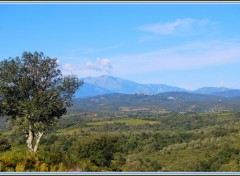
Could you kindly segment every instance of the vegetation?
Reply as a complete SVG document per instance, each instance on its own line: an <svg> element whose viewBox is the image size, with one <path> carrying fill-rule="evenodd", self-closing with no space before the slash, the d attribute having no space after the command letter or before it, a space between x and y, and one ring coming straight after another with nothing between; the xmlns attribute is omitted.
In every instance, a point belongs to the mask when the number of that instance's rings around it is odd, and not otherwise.
<svg viewBox="0 0 240 176"><path fill-rule="evenodd" d="M18 57L6 59L0 62L0 114L10 117L13 126L17 127L26 137L26 141L29 151L37 151L40 140L44 132L46 132L55 122L57 117L59 118L66 113L66 108L71 105L71 99L75 91L83 84L74 76L63 77L60 70L58 68L57 59L48 57L42 53L34 52L36 53L24 52L21 58ZM35 143L33 142L35 137Z"/></svg>
<svg viewBox="0 0 240 176"><path fill-rule="evenodd" d="M96 111L114 111L112 112L121 111L127 112L136 111L146 111L169 112L204 112L235 111L239 111L240 107L240 101L239 97L225 97L209 95L200 94L183 92L165 92L157 94L152 95L146 94L122 94L116 93L112 94L98 95L98 96L81 99L76 99L73 104L73 108L71 108L75 110Z"/></svg>
<svg viewBox="0 0 240 176"><path fill-rule="evenodd" d="M24 146L24 142L19 133L14 133L14 130L4 129L0 137L0 171L6 171L84 171L88 172L95 171L158 171L162 172L175 171L207 171L211 172L220 171L240 171L240 148L240 113L235 112L201 113L194 113L190 112L184 113L133 112L86 112L82 111L74 114L70 112L59 119L58 124L54 127L52 132L44 136L41 142L41 146L37 153L29 153Z"/></svg>
<svg viewBox="0 0 240 176"><path fill-rule="evenodd" d="M0 62L0 172L14 171L18 172L33 171L45 172L90 171L158 171L162 172L175 171L240 171L240 113L236 111L239 107L239 98L222 98L204 95L184 93L165 93L157 95L146 95L138 94L132 95L114 94L85 99L77 99L71 107L72 97L75 92L83 83L74 76L63 77L58 67L57 58L50 58L41 53L34 53L24 52L21 58L10 58ZM41 140L41 147L37 148ZM169 97L174 95L174 99Z"/></svg>

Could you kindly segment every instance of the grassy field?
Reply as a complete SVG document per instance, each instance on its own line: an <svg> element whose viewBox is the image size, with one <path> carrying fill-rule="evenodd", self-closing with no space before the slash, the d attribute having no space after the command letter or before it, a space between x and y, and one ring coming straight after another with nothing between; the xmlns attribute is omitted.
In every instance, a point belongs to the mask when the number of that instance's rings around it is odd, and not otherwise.
<svg viewBox="0 0 240 176"><path fill-rule="evenodd" d="M137 125L152 124L156 124L161 122L149 120L135 119L115 119L113 120L104 121L96 122L92 122L86 123L91 126L96 126L108 124L119 123L125 123L127 125Z"/></svg>
<svg viewBox="0 0 240 176"><path fill-rule="evenodd" d="M117 119L109 120L97 118L92 118L92 121L85 124L87 125L83 127L76 126L78 127L71 127L58 130L57 131L58 134L71 134L85 132L90 132L94 129L92 128L103 128L104 126L105 125L110 124L114 124L118 125L119 124L123 124L131 126L136 126L150 124L158 124L161 122L152 120L134 119ZM95 121L97 120L102 120L100 121Z"/></svg>

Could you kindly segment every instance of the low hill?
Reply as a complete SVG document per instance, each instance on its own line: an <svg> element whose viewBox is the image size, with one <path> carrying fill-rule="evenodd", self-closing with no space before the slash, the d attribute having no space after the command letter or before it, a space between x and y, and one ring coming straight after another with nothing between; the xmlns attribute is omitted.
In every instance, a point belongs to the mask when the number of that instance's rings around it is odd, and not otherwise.
<svg viewBox="0 0 240 176"><path fill-rule="evenodd" d="M209 94L213 93L222 92L226 91L231 90L231 89L223 87L217 88L219 87L203 87L198 89L192 92L194 93L205 94Z"/></svg>
<svg viewBox="0 0 240 176"><path fill-rule="evenodd" d="M227 111L238 111L240 108L240 98L229 98L210 95L205 95L192 93L182 92L164 92L166 93L155 94L157 95L137 94L121 94L117 93L113 94L101 95L89 98L79 99L75 99L73 109L86 110L111 111L162 111L185 112L204 112Z"/></svg>
<svg viewBox="0 0 240 176"><path fill-rule="evenodd" d="M226 97L240 97L240 90L236 89L231 89L233 90L228 90L220 92L214 92L209 95L212 95Z"/></svg>

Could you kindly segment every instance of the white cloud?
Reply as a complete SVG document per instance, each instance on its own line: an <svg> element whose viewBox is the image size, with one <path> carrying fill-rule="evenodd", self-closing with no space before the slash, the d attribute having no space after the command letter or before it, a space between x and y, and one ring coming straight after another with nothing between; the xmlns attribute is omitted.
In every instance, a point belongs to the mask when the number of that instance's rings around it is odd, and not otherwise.
<svg viewBox="0 0 240 176"><path fill-rule="evenodd" d="M207 41L203 42L198 42L186 44L181 46L163 49L156 50L151 52L143 53L132 55L124 55L112 58L114 66L114 73L120 73L124 70L124 74L131 73L145 73L158 71L165 70L169 70L194 69L221 65L233 63L240 63L240 42L235 41L227 42L216 41L212 42Z"/></svg>
<svg viewBox="0 0 240 176"><path fill-rule="evenodd" d="M85 63L87 64L85 64L88 69L90 69L98 71L102 71L107 72L107 73L111 71L112 67L112 66L109 59L107 58L102 58L104 59L97 58L95 62L89 61Z"/></svg>
<svg viewBox="0 0 240 176"><path fill-rule="evenodd" d="M68 62L63 64L64 63L60 64L60 66L63 75L70 75L72 74L77 75L80 77L94 76L98 76L108 73L106 74L111 74L113 68L109 59L108 58L104 58L102 59L98 58L94 61L90 61L92 59L88 58L89 62L85 60L86 58L79 57L79 60L76 56L74 59L75 60L68 60ZM65 60L67 60L69 58L67 57ZM64 59L63 57L61 60L64 60Z"/></svg>
<svg viewBox="0 0 240 176"><path fill-rule="evenodd" d="M235 85L231 83L230 84L225 82L226 81L221 80L218 85L220 86L218 87L232 88L234 89L235 88L239 89L240 88Z"/></svg>
<svg viewBox="0 0 240 176"><path fill-rule="evenodd" d="M139 26L138 29L144 31L152 33L159 35L169 35L182 34L191 32L195 33L201 31L204 27L210 23L209 20L206 19L200 20L189 18L185 18L183 19L178 19L172 22L160 23L156 23Z"/></svg>
<svg viewBox="0 0 240 176"><path fill-rule="evenodd" d="M127 77L129 75L136 75L156 73L159 71L170 70L168 71L181 70L187 70L218 66L235 63L240 65L240 41L236 40L230 40L226 41L200 41L191 43L187 43L183 45L155 50L148 52L144 52L136 54L126 54L111 56L111 60L108 58L100 58L93 60L91 58L87 58L77 57L71 60L65 59L68 62L63 64L64 58L61 58L61 64L62 70L64 75L70 74L74 74L80 77L93 76L99 76L107 73L113 75L121 77L123 76ZM112 65L114 65L114 70L112 66Z"/></svg>
<svg viewBox="0 0 240 176"><path fill-rule="evenodd" d="M63 68L67 71L71 72L75 70L74 69L72 65L67 63L68 64L63 64Z"/></svg>
<svg viewBox="0 0 240 176"><path fill-rule="evenodd" d="M219 84L220 87L224 87L225 86L225 82L224 81L220 81Z"/></svg>

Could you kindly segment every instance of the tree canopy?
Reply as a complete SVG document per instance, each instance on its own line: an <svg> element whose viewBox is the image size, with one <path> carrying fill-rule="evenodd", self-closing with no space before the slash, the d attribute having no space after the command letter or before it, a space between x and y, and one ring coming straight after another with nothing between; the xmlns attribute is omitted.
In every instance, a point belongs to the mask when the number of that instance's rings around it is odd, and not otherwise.
<svg viewBox="0 0 240 176"><path fill-rule="evenodd" d="M1 115L9 116L13 125L21 128L26 133L27 139L26 141L29 151L36 151L41 137L46 130L55 123L55 121L67 112L67 108L71 105L72 98L76 90L84 84L75 75L63 76L58 68L57 58L51 58L45 55L41 52L23 52L22 57L11 58L11 57L0 62L0 109ZM33 147L33 138L36 138L35 143L35 147Z"/></svg>

